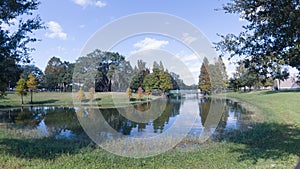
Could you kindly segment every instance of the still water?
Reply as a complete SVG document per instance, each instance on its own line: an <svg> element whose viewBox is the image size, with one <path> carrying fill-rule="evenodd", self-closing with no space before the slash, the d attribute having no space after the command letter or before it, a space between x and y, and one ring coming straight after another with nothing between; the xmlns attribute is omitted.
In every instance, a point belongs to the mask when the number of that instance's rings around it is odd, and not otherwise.
<svg viewBox="0 0 300 169"><path fill-rule="evenodd" d="M213 134L212 138L225 131L236 129L242 130L248 128L251 123L251 113L237 103L227 99L213 99L207 98L197 99L193 98L191 99L168 99L164 102L158 100L147 103L130 105L130 107L118 108L112 108L78 107L62 107L60 106L26 107L22 109L12 109L0 110L0 124L7 124L11 127L22 130L31 131L40 137L53 137L57 139L81 139L85 132L81 125L84 123L93 123L100 127L104 123L119 134L124 136L133 137L155 136L163 133L174 126L179 121L183 122L178 126L186 127L184 121L188 119L193 121L189 124L189 135L200 135L204 131ZM102 130L100 134L107 137L114 135L108 130Z"/></svg>

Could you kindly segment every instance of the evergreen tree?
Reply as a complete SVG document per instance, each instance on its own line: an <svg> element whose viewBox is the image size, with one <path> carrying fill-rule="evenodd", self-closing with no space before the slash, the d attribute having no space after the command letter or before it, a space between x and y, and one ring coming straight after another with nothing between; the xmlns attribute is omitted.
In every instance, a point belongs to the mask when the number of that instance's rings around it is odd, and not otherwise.
<svg viewBox="0 0 300 169"><path fill-rule="evenodd" d="M209 70L209 63L207 58L205 57L204 57L202 65L200 70L199 83L199 89L201 89L204 94L209 94L211 89L211 84Z"/></svg>
<svg viewBox="0 0 300 169"><path fill-rule="evenodd" d="M160 88L163 92L164 93L169 90L173 89L173 87L171 77L169 74L170 73L164 72L160 72L159 77L160 85L159 89Z"/></svg>
<svg viewBox="0 0 300 169"><path fill-rule="evenodd" d="M60 59L60 58L54 56L49 60L47 65L45 69L44 82L44 86L49 90L56 90L58 87L60 83L60 76L64 70L65 68L64 64L63 63Z"/></svg>
<svg viewBox="0 0 300 169"><path fill-rule="evenodd" d="M211 83L211 90L216 93L223 91L227 86L226 87L226 83L228 83L226 69L225 65L222 60L220 56L217 61L216 59L214 62L216 63L209 65L209 73L214 76L210 77Z"/></svg>
<svg viewBox="0 0 300 169"><path fill-rule="evenodd" d="M220 68L223 80L225 84L226 89L228 87L229 87L228 75L227 74L225 63L223 61L222 57L218 57L218 63L220 64Z"/></svg>
<svg viewBox="0 0 300 169"><path fill-rule="evenodd" d="M143 85L143 87L147 88L147 86L150 90L157 89L160 87L157 85L159 81L159 78L158 78L152 73L148 75L144 78Z"/></svg>

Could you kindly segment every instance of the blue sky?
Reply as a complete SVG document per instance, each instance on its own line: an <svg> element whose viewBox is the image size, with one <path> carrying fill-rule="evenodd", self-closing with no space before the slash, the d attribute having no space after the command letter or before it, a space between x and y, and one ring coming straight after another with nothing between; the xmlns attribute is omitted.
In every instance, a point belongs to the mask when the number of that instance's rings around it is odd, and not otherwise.
<svg viewBox="0 0 300 169"><path fill-rule="evenodd" d="M161 12L177 16L186 20L194 25L207 37L210 42L216 42L220 40L217 34L237 33L242 30L243 21L239 20L239 16L224 13L224 11L215 11L215 9L223 7L221 6L229 1L227 0L214 0L210 1L198 0L200 1L190 0L183 1L175 0L122 0L41 0L41 4L36 12L42 19L48 29L35 32L35 36L42 41L31 45L36 49L32 54L33 61L38 67L44 70L49 59L53 56L59 57L64 61L74 62L80 55L80 53L86 43L93 34L106 25L120 18L125 16L143 12ZM179 55L187 60L191 61L192 57L190 52L184 52L184 47L180 48L176 47L176 43L171 43L170 39L163 37L147 35L134 37L124 42L114 49L119 51L123 55L127 56L145 47L149 47L149 43L155 46L153 49L158 49L171 50L173 55ZM228 66L229 75L233 70L233 66ZM198 69L200 71L200 64ZM171 48L173 45L173 51Z"/></svg>

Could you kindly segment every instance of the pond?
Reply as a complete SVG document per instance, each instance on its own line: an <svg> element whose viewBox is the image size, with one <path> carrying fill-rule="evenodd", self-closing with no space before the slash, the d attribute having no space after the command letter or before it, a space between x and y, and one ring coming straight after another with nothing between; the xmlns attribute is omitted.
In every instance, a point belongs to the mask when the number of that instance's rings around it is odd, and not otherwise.
<svg viewBox="0 0 300 169"><path fill-rule="evenodd" d="M215 138L225 131L235 129L242 130L248 128L251 124L251 113L237 103L227 99L213 99L207 98L197 99L193 98L189 99L180 99L176 99L158 100L147 103L139 104L135 104L128 107L118 108L105 108L83 107L44 106L30 107L25 107L22 109L8 109L0 111L0 128L4 124L11 124L8 126L19 130L23 130L33 134L37 137L53 137L57 139L89 139L85 133L87 132L90 137L89 127L103 137L115 137L115 133L128 137L151 137L162 134L177 125L175 131L179 133L181 130L188 131L188 136L198 136L204 133L208 134L210 137Z"/></svg>

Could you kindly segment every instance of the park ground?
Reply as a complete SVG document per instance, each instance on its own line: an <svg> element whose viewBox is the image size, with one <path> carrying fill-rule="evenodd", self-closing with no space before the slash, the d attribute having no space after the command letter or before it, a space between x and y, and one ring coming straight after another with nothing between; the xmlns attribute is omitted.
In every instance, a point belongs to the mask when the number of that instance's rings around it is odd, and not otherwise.
<svg viewBox="0 0 300 169"><path fill-rule="evenodd" d="M17 130L5 128L0 126L0 168L294 168L300 157L300 91L256 91L258 92L238 93L228 93L227 97L238 101L251 111L255 112L254 115L255 124L247 130L243 131L229 131L226 138L218 141L213 141L209 140L201 144L195 144L189 148L182 148L185 146L179 146L163 154L153 157L136 159L121 157L111 154L89 142L58 140L47 138L34 139L22 134ZM71 95L64 93L38 93L34 95L35 104L69 105L73 101ZM6 98L0 100L0 105L4 108L10 106L19 106L19 96L10 93ZM29 103L29 96L25 102Z"/></svg>

